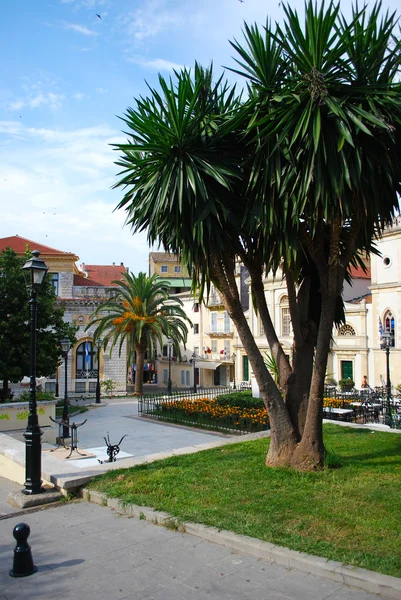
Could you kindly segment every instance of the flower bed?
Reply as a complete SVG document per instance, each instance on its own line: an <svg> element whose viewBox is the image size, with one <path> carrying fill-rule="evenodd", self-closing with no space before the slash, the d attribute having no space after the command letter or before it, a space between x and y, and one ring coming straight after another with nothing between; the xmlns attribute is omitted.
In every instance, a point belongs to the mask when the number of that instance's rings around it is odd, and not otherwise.
<svg viewBox="0 0 401 600"><path fill-rule="evenodd" d="M254 432L268 429L268 418L266 408L243 407L224 405L219 405L216 399L202 398L195 400L186 399L182 400L167 400L152 404L146 412L147 416L152 416L158 419L178 423L210 429L221 430L226 430L244 432Z"/></svg>
<svg viewBox="0 0 401 600"><path fill-rule="evenodd" d="M323 400L323 406L329 408L346 408L347 406L346 402L341 398L324 397Z"/></svg>

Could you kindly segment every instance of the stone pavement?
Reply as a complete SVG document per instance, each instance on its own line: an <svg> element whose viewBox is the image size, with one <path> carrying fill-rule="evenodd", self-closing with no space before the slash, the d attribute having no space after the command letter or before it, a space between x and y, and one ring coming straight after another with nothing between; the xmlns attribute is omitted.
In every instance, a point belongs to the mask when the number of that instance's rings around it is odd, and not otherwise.
<svg viewBox="0 0 401 600"><path fill-rule="evenodd" d="M379 597L297 569L290 569L197 537L155 525L147 521L123 516L107 507L76 501L12 517L0 519L0 600L24 600L28 599L49 600L142 600L375 600ZM12 565L15 542L11 532L18 522L27 522L31 529L30 542L34 562L39 572L24 578L13 578L8 575ZM8 484L0 479L0 490L5 490Z"/></svg>

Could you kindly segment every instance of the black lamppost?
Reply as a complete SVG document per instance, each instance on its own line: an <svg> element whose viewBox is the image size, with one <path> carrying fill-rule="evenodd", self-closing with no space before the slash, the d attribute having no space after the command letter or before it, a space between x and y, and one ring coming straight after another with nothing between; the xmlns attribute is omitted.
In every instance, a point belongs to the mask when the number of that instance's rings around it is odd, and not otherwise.
<svg viewBox="0 0 401 600"><path fill-rule="evenodd" d="M197 353L195 350L192 356L193 368L193 377L194 381L193 386L193 391L195 392L197 391L196 376L196 365Z"/></svg>
<svg viewBox="0 0 401 600"><path fill-rule="evenodd" d="M168 345L168 394L171 395L172 393L171 369L171 356L173 340L169 337L167 341Z"/></svg>
<svg viewBox="0 0 401 600"><path fill-rule="evenodd" d="M233 351L232 355L233 365L233 389L236 389L235 369L235 365L236 355Z"/></svg>
<svg viewBox="0 0 401 600"><path fill-rule="evenodd" d="M61 341L62 354L64 358L64 398L62 418L63 422L63 439L70 438L69 421L68 396L67 384L68 380L68 354L70 347L70 340L66 338Z"/></svg>
<svg viewBox="0 0 401 600"><path fill-rule="evenodd" d="M99 404L101 403L100 396L100 349L102 345L103 340L99 338L97 338L95 344L96 342L97 352L97 361L98 365L97 373L96 394L96 398L95 403Z"/></svg>
<svg viewBox="0 0 401 600"><path fill-rule="evenodd" d="M388 424L392 429L393 425L393 422L391 408L391 391L390 368L390 357L391 337L391 333L382 333L382 341L383 339L382 347L386 353L386 363L387 381L386 385L387 397L387 402Z"/></svg>
<svg viewBox="0 0 401 600"><path fill-rule="evenodd" d="M25 471L26 479L22 493L29 495L41 493L43 490L41 486L42 482L41 477L41 437L42 433L39 426L37 411L36 394L36 328L37 306L37 295L45 277L48 269L43 260L39 258L40 252L34 249L31 257L22 267L28 288L30 289L30 298L29 302L30 310L30 325L31 333L30 366L29 413L26 431L24 433L26 446Z"/></svg>

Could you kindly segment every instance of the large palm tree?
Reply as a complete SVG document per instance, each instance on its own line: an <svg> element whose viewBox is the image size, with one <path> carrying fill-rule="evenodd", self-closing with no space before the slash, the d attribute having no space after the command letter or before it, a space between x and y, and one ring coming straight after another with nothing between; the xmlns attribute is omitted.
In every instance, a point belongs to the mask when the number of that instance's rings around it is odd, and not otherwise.
<svg viewBox="0 0 401 600"><path fill-rule="evenodd" d="M137 275L124 273L122 280L112 282L116 285L116 291L113 297L100 304L91 316L90 323L86 326L86 330L95 324L94 339L101 338L105 348L110 344L111 351L117 344L120 355L123 344L127 341L127 356L128 364L132 364L135 351L136 355L136 373L134 393L139 395L143 393L143 371L146 351L152 356L157 343L162 346L164 337L171 338L176 354L180 357L180 344L185 345L188 331L186 323L190 322L182 307L183 303L179 298L172 299L168 291L168 284L160 280L157 275L149 276L142 272Z"/></svg>
<svg viewBox="0 0 401 600"><path fill-rule="evenodd" d="M311 1L305 4L305 23L287 4L284 27L267 23L263 31L245 25L245 44L232 43L239 56L236 71L247 79L248 95L244 102L221 80L213 85L211 69L196 67L193 75L184 70L168 82L160 77L161 91L152 90L149 98L140 98L124 117L130 137L127 143L116 146L123 156L117 163L123 168L119 184L127 190L118 207L125 208L134 232L147 228L150 241L160 240L168 251L181 252L186 263L194 265L194 274L201 286L210 279L218 288L247 353L270 416L271 440L267 461L269 465L293 465L300 469L323 465L322 409L324 380L333 324L339 313L341 290L350 264L358 262L360 253L372 250L372 237L379 235L398 207L401 166L401 85L399 81L401 50L395 15L381 15L381 4L355 11L348 23L334 3L319 6ZM282 268L286 279L294 338L292 365L287 361L272 323L263 288L263 273L268 269ZM249 269L254 303L260 314L273 357L277 365L283 397L269 372L253 338L241 308L235 277L235 256L239 256Z"/></svg>

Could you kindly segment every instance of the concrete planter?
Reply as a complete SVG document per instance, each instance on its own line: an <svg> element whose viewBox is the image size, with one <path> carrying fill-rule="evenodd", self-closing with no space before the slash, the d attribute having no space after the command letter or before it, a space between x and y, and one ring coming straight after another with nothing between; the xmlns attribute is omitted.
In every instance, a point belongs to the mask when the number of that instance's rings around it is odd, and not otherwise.
<svg viewBox="0 0 401 600"><path fill-rule="evenodd" d="M17 402L13 403L0 404L0 432L13 430L24 429L26 428L29 411L29 402ZM56 400L37 402L37 412L39 420L39 424L41 427L55 425L51 422L50 417L55 418Z"/></svg>

